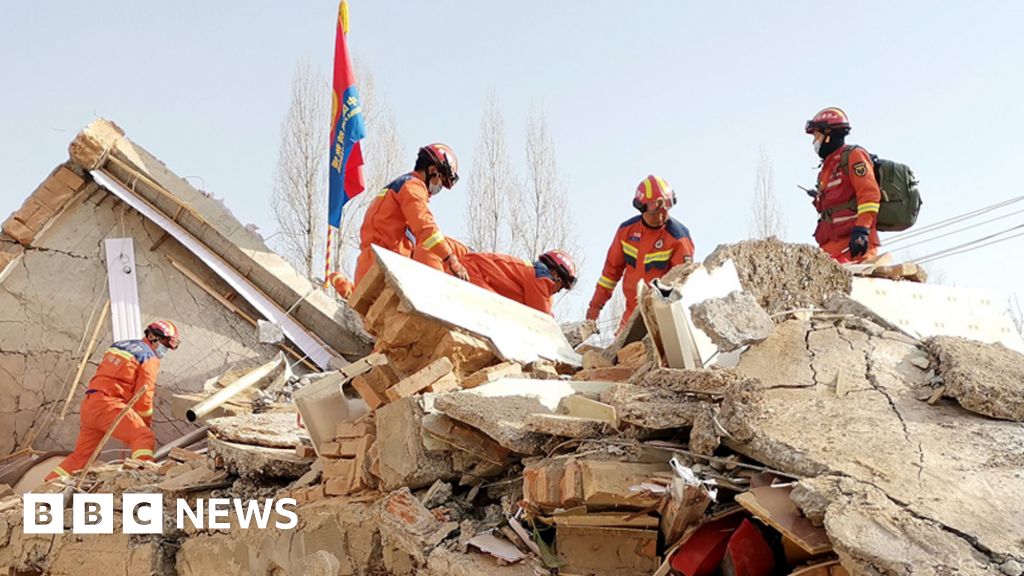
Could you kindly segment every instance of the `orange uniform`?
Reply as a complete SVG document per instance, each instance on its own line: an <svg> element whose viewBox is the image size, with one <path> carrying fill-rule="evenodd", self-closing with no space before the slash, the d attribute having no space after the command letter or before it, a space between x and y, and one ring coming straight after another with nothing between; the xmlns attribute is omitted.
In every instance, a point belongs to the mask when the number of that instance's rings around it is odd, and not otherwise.
<svg viewBox="0 0 1024 576"><path fill-rule="evenodd" d="M347 300L351 295L354 289L354 284L349 280L341 272L331 272L328 276L327 281L342 299Z"/></svg>
<svg viewBox="0 0 1024 576"><path fill-rule="evenodd" d="M626 309L618 327L622 330L636 306L637 294L637 285L639 281L649 282L664 275L669 269L693 259L694 246L687 228L675 219L670 218L662 228L650 228L644 223L640 215L621 223L608 252L604 267L588 309L587 318L596 318L604 304L610 299L620 278L624 280L623 290L626 301Z"/></svg>
<svg viewBox="0 0 1024 576"><path fill-rule="evenodd" d="M131 458L142 460L152 460L155 438L151 428L156 380L161 362L151 347L141 339L115 342L106 352L85 394L80 413L81 426L75 449L47 478L65 477L83 468L119 413L141 388L146 388L144 392L115 428L112 436L128 445L131 451Z"/></svg>
<svg viewBox="0 0 1024 576"><path fill-rule="evenodd" d="M429 208L429 193L424 181L414 173L408 173L398 178L386 186L371 203L366 213L360 233L360 253L353 282L358 285L362 277L372 266L374 257L370 246L374 244L407 257L412 255L414 244L436 255L438 264L448 257L451 252L445 237L441 232Z"/></svg>
<svg viewBox="0 0 1024 576"><path fill-rule="evenodd" d="M470 282L476 285L547 314L552 314L552 297L559 288L557 280L547 266L540 262L533 263L507 255L490 253L469 253L459 256L470 277Z"/></svg>
<svg viewBox="0 0 1024 576"><path fill-rule="evenodd" d="M814 236L820 247L839 262L859 261L874 256L880 243L876 227L876 223L881 194L875 175L872 161L866 150L856 146L844 145L829 155L824 161L818 176L818 194L813 203L820 216ZM852 231L855 226L869 229L869 249L862 258L852 259L848 250ZM843 165L844 155L848 155L845 165Z"/></svg>

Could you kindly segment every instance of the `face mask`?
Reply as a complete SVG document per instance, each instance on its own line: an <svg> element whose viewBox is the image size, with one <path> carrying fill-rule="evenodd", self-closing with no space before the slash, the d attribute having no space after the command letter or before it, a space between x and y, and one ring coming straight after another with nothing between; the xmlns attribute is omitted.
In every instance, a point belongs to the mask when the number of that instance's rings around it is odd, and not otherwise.
<svg viewBox="0 0 1024 576"><path fill-rule="evenodd" d="M169 349L169 348L165 346L161 343L157 343L155 350L156 355L159 359L163 359L166 355Z"/></svg>
<svg viewBox="0 0 1024 576"><path fill-rule="evenodd" d="M434 184L432 183L428 185L428 191L431 196L438 194L442 188L442 184L440 183Z"/></svg>
<svg viewBox="0 0 1024 576"><path fill-rule="evenodd" d="M814 149L816 154L819 154L821 146L824 141L824 138L820 139L814 139L813 144Z"/></svg>

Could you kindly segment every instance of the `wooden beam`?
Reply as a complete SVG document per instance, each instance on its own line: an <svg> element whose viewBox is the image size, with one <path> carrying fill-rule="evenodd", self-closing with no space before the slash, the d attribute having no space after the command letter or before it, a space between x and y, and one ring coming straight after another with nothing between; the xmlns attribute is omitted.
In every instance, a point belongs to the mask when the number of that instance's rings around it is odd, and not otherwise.
<svg viewBox="0 0 1024 576"><path fill-rule="evenodd" d="M258 327L258 321L248 314L235 304L219 293L192 271L168 255L164 255L172 265L176 269L188 278L220 303L255 327ZM304 365L317 372L322 371L307 358L285 344L277 345L286 353L295 359L301 361Z"/></svg>
<svg viewBox="0 0 1024 576"><path fill-rule="evenodd" d="M95 345L101 329L105 322L110 308L110 300L107 299L100 314L98 321L94 326L90 340L84 351L75 376L70 385L63 407L59 416L59 420L63 421L67 414L70 404L89 359L93 353Z"/></svg>

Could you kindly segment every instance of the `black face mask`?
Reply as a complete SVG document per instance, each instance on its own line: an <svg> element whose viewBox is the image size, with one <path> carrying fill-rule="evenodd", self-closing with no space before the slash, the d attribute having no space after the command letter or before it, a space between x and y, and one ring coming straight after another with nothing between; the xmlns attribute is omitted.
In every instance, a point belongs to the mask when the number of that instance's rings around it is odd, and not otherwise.
<svg viewBox="0 0 1024 576"><path fill-rule="evenodd" d="M845 141L845 134L832 132L826 139L828 140L823 142L822 143L818 150L819 157L823 160L831 154L843 146Z"/></svg>

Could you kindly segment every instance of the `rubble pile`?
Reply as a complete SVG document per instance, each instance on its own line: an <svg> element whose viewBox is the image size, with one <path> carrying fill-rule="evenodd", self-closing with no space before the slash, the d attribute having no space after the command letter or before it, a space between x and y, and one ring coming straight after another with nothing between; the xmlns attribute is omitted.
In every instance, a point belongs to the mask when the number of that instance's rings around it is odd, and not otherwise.
<svg viewBox="0 0 1024 576"><path fill-rule="evenodd" d="M771 315L791 310L822 306L829 297L837 294L848 295L851 290L852 274L822 251L811 245L784 243L773 237L765 240L753 240L719 246L704 261L704 267L711 269L716 268L729 259L735 264L743 289L755 297L760 305Z"/></svg>
<svg viewBox="0 0 1024 576"><path fill-rule="evenodd" d="M1024 490L1024 429L1020 427L1024 363L1021 355L1001 347L948 338L919 341L881 321L870 310L840 305L850 289L850 275L816 250L769 240L720 247L706 265L732 259L744 289L695 305L692 330L702 329L722 349L739 353L735 367L670 368L664 354L666 334L654 325L603 350L569 341L523 311L520 321L537 335L528 342L508 342L498 304L471 290L459 296L476 317L464 323L420 310L400 273L379 262L348 301L376 340L374 354L294 391L299 415L276 404L268 412L211 418L204 450L172 449L167 461L130 469L105 465L86 474L90 490L154 490L190 498L260 493L297 500L298 529L171 531L159 539L121 535L83 543L70 534L28 537L20 532L21 510L16 502L0 514L0 566L15 573L92 574L100 563L130 574L213 574L602 575L805 574L1022 574L1024 523L1018 497ZM311 411L301 397L314 388L352 409ZM559 354L529 356L548 337L566 342ZM91 562L50 562L46 549ZM797 308L816 310L793 320L777 313ZM105 564L112 551L120 551L119 563Z"/></svg>

